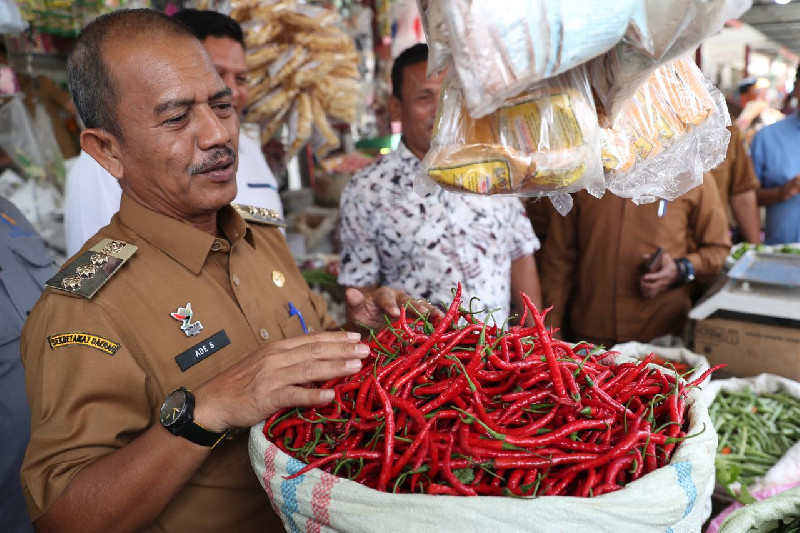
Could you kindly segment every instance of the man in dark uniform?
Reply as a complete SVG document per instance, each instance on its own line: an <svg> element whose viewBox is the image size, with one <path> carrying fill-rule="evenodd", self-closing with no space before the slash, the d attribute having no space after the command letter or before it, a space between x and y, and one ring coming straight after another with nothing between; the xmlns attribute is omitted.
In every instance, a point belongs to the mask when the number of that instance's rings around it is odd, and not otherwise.
<svg viewBox="0 0 800 533"><path fill-rule="evenodd" d="M309 384L356 372L368 351L354 332L318 332L334 328L322 300L311 292L299 273L274 217L259 209L238 211L228 204L236 195L238 121L227 89L201 43L183 27L152 10L119 11L96 19L82 31L68 60L68 79L77 109L88 128L81 133L81 146L120 182L123 194L119 213L54 278L32 312L23 334L22 350L32 414L31 440L22 468L23 487L31 516L41 529L93 531L273 531L280 524L248 462L246 429L283 407L315 405L331 401L333 395ZM381 325L384 311L394 316L409 296L383 288L367 294L348 291L348 324Z"/></svg>
<svg viewBox="0 0 800 533"><path fill-rule="evenodd" d="M0 196L0 439L3 445L0 455L0 521L3 531L10 533L32 532L20 485L20 468L30 432L30 414L25 395L25 383L20 354L20 334L28 314L41 294L47 280L55 271L52 257L46 248L44 241L16 207L8 200Z"/></svg>

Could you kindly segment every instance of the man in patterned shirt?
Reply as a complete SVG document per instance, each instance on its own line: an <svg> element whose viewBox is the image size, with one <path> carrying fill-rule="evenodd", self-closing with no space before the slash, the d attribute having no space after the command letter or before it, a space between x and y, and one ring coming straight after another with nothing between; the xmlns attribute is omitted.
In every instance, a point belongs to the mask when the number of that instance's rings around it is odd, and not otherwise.
<svg viewBox="0 0 800 533"><path fill-rule="evenodd" d="M495 321L500 325L510 315L512 303L516 311L522 308L519 291L526 292L538 306L540 299L540 285L533 254L540 246L520 201L510 197L487 197L457 194L440 189L423 199L412 190L415 176L421 169L421 160L429 149L443 75L426 79L428 45L418 44L402 52L396 59L392 69L392 95L389 101L390 117L401 122L404 137L397 149L354 176L343 192L341 199L341 231L342 255L339 284L361 288L383 285L403 290L413 296L441 304L452 299L451 290L458 282L462 283L466 302L473 296L481 299L472 309L484 308L490 310Z"/></svg>

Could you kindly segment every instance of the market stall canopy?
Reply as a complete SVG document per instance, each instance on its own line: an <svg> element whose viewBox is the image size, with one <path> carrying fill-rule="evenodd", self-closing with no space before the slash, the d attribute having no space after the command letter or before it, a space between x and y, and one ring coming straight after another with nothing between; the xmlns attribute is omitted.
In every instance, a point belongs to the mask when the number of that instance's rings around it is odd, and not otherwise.
<svg viewBox="0 0 800 533"><path fill-rule="evenodd" d="M786 4L778 4L773 0L754 0L751 9L742 16L741 20L758 30L770 39L785 47L794 53L800 55L800 40L796 37L800 31L800 2L793 0Z"/></svg>

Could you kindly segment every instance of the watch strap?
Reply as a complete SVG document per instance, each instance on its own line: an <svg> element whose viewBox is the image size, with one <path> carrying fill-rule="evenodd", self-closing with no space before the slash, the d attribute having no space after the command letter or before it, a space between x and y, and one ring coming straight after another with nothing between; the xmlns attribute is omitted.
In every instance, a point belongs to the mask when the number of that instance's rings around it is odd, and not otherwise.
<svg viewBox="0 0 800 533"><path fill-rule="evenodd" d="M675 260L675 265L678 272L676 281L671 284L669 288L679 288L695 280L694 266L688 258L680 258Z"/></svg>
<svg viewBox="0 0 800 533"><path fill-rule="evenodd" d="M213 432L194 422L190 421L174 429L174 434L181 436L196 444L213 448L226 436L226 432L220 433Z"/></svg>

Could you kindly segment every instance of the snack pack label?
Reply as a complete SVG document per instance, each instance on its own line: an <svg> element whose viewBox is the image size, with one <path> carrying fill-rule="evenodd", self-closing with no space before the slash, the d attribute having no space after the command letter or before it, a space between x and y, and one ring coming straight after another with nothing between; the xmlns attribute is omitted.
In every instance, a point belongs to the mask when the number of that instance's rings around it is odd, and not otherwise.
<svg viewBox="0 0 800 533"><path fill-rule="evenodd" d="M498 110L495 115L498 138L508 138L516 149L530 153L543 150L555 150L573 148L584 144L583 135L573 109L569 93L560 93L530 100Z"/></svg>
<svg viewBox="0 0 800 533"><path fill-rule="evenodd" d="M428 173L434 180L443 185L479 194L489 194L499 190L510 191L510 170L507 162L500 160L490 160L464 165L429 169Z"/></svg>

